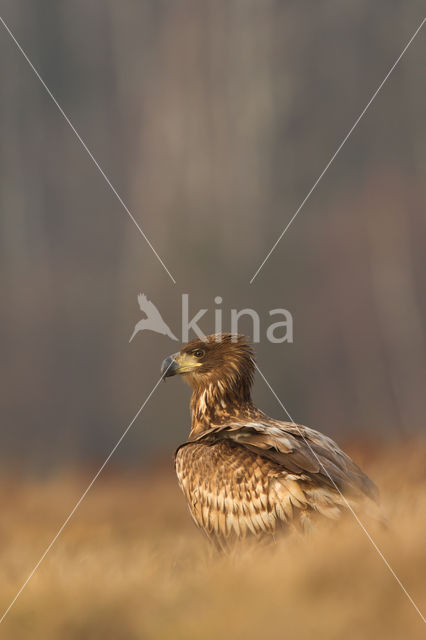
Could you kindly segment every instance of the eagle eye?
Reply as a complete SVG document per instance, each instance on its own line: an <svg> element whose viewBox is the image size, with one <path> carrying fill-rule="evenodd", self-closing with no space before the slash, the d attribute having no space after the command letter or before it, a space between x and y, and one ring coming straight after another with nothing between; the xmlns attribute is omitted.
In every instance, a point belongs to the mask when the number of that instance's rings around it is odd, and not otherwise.
<svg viewBox="0 0 426 640"><path fill-rule="evenodd" d="M197 358L201 358L205 355L205 351L201 349L197 349L193 351L193 355Z"/></svg>

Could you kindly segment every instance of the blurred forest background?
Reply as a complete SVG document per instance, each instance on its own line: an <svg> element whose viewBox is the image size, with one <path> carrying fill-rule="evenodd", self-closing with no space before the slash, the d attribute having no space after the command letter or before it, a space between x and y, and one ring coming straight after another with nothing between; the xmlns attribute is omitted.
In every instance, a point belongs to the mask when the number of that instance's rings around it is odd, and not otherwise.
<svg viewBox="0 0 426 640"><path fill-rule="evenodd" d="M225 331L230 308L253 307L262 315L263 338L257 349L259 365L295 420L315 427L338 439L382 442L414 436L424 429L426 412L425 259L426 223L425 28L418 36L281 243L251 286L251 277L421 21L425 3L379 0L322 1L234 0L113 2L0 0L2 16L178 282L174 285L103 179L2 25L0 31L1 110L0 123L1 448L2 464L40 471L104 459L157 381L162 358L179 347L166 337L146 332L127 343L140 314L136 296L141 290L156 304L176 335L180 335L181 293L189 293L191 310L208 307L211 313L200 323L205 333L213 329L214 296L222 296ZM130 466L170 456L187 434L189 390L177 379L159 387L114 457L115 464ZM287 307L294 317L294 344L271 345L265 339L268 309ZM258 379L255 391L257 404L276 417L285 417L267 387Z"/></svg>

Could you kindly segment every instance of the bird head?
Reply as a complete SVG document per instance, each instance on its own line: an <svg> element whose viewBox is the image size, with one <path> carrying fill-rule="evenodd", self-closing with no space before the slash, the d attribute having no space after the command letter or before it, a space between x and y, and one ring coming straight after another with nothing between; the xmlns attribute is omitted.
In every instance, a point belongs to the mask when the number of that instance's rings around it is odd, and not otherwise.
<svg viewBox="0 0 426 640"><path fill-rule="evenodd" d="M201 339L194 340L184 345L179 352L167 357L163 362L161 369L164 379L179 374L194 388L207 386L212 383L221 384L235 389L244 385L251 387L254 373L254 352L246 337L242 335L226 333L222 334L213 334Z"/></svg>

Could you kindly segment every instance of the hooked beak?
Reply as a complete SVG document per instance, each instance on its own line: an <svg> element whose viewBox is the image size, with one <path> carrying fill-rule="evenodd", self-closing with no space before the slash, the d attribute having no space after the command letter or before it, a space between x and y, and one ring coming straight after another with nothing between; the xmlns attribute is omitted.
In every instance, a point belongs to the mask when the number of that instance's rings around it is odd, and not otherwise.
<svg viewBox="0 0 426 640"><path fill-rule="evenodd" d="M165 358L162 363L161 368L162 376L164 380L177 374L183 374L192 372L202 364L195 359L192 355L178 352Z"/></svg>
<svg viewBox="0 0 426 640"><path fill-rule="evenodd" d="M167 377L171 377L179 373L179 364L176 358L179 354L177 353L166 357L163 361L161 367L161 373L164 381Z"/></svg>

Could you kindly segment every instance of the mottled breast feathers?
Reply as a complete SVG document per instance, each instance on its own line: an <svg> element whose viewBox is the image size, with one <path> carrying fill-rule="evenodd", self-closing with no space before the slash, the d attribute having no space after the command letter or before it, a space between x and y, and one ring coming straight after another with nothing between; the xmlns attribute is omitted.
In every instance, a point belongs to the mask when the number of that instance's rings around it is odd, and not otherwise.
<svg viewBox="0 0 426 640"><path fill-rule="evenodd" d="M265 415L266 421L246 424L234 423L213 427L180 446L176 453L176 470L180 485L187 499L190 512L198 526L220 547L227 546L228 541L254 536L263 537L294 528L306 530L317 514L335 519L347 505L347 501L352 502L364 496L375 498L377 490L372 482L361 470L331 439L312 429L298 425L270 420Z"/></svg>

